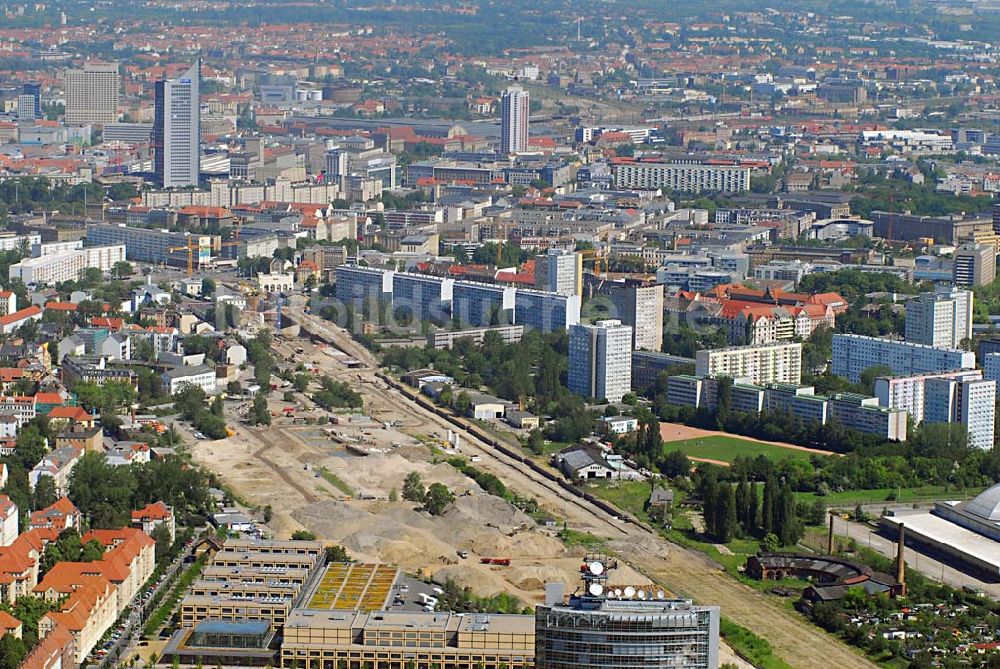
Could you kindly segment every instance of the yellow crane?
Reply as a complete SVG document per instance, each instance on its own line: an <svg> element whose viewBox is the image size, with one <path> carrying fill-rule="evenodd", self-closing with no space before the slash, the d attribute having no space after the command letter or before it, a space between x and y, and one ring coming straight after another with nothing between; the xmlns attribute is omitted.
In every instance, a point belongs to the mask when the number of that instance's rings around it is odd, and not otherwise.
<svg viewBox="0 0 1000 669"><path fill-rule="evenodd" d="M198 243L190 242L187 245L171 247L167 249L168 254L180 251L187 251L187 275L192 277L194 266L194 252L200 250L200 246ZM219 247L239 246L239 241L228 241L219 243Z"/></svg>

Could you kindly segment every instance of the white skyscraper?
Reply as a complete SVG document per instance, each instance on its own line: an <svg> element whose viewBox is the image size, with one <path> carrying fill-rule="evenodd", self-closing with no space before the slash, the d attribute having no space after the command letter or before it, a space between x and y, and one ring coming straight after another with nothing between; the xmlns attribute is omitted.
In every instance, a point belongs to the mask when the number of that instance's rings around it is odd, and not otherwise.
<svg viewBox="0 0 1000 669"><path fill-rule="evenodd" d="M72 69L64 71L65 95L65 121L67 125L82 125L115 123L118 119L119 95L120 84L118 63L106 63L86 62L82 69Z"/></svg>
<svg viewBox="0 0 1000 669"><path fill-rule="evenodd" d="M535 284L539 289L564 295L569 296L582 294L582 280L583 276L582 255L569 250L561 249L549 249L545 255L536 258Z"/></svg>
<svg viewBox="0 0 1000 669"><path fill-rule="evenodd" d="M632 328L623 324L618 320L601 320L592 325L575 325L570 328L568 386L572 392L589 398L606 399L610 402L619 402L631 389Z"/></svg>
<svg viewBox="0 0 1000 669"><path fill-rule="evenodd" d="M949 286L939 286L935 292L924 293L906 304L905 338L909 342L923 344L939 348L959 349L964 340L970 340L972 336L973 306L973 292L956 289Z"/></svg>
<svg viewBox="0 0 1000 669"><path fill-rule="evenodd" d="M528 151L530 101L529 93L519 86L512 86L502 95L501 106L501 153L508 154Z"/></svg>
<svg viewBox="0 0 1000 669"><path fill-rule="evenodd" d="M154 153L154 172L159 183L165 188L198 186L200 171L200 59L185 73L178 78L158 81L155 88L155 110L152 140Z"/></svg>

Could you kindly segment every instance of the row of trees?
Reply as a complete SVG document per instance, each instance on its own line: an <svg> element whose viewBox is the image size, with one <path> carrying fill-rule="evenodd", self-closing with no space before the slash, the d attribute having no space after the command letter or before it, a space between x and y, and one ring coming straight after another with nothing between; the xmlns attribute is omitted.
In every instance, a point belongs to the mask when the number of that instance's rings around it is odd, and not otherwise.
<svg viewBox="0 0 1000 669"><path fill-rule="evenodd" d="M757 482L742 479L734 487L733 482L719 479L716 467L699 467L696 479L696 493L703 502L703 512L706 531L721 543L727 543L737 536L767 539L765 543L771 551L779 546L792 546L802 537L804 515L813 523L816 519L809 509L800 510L788 481L780 481L772 475L765 480L762 496L758 490ZM821 509L819 523L823 518Z"/></svg>

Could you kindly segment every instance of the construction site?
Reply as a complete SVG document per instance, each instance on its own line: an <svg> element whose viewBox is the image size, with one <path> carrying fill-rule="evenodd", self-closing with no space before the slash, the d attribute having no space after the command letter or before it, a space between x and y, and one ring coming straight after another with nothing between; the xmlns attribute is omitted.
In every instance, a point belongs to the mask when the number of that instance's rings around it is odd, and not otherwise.
<svg viewBox="0 0 1000 669"><path fill-rule="evenodd" d="M841 667L870 667L874 665L777 602L726 575L721 567L703 554L671 544L649 528L610 513L587 499L577 497L537 471L407 398L377 375L377 361L366 349L330 323L288 307L284 315L302 334L293 340L277 338L272 347L278 364L307 364L317 374L348 382L364 399L364 412L324 412L303 399L296 406L272 400L273 425L260 430L234 420L236 435L221 441L199 441L191 448L195 459L219 474L248 507L270 507L274 514L268 525L277 536L287 537L298 528L310 531L321 540L343 546L356 560L397 564L403 572L442 583L450 579L482 596L508 593L533 606L543 601L546 582L577 583L580 560L588 548L558 536L565 525L578 537L591 535L602 548L619 556L621 578L637 585L656 583L676 595L723 605L723 615L770 641L780 655L796 667L832 662ZM476 483L445 461L452 456L476 461L476 467L499 477L510 490L537 501L540 511L555 522L539 522L503 499L484 492ZM415 471L426 485L442 482L456 497L441 516L432 516L400 496L405 477ZM303 419L327 413L328 423L305 425ZM748 666L724 647L722 661Z"/></svg>

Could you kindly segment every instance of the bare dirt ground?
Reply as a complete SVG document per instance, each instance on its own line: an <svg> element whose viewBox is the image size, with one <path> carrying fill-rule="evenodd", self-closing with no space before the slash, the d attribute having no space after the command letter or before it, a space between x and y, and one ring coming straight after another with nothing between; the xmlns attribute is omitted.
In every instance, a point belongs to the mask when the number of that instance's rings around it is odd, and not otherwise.
<svg viewBox="0 0 1000 669"><path fill-rule="evenodd" d="M660 429L662 440L666 443L713 436L723 436L732 438L743 439L794 450L825 455L843 455L834 452L810 448L784 442L771 441L755 438L743 437L726 432L700 429L680 424L661 422Z"/></svg>
<svg viewBox="0 0 1000 669"><path fill-rule="evenodd" d="M576 589L581 549L568 549L552 535L554 530L532 524L525 527L524 516L503 501L480 492L476 484L439 460L448 425L385 387L370 371L346 370L308 344L298 360L323 362L322 372L350 382L365 398L366 412L395 424L390 428L336 426L344 440L366 438L385 452L362 457L347 456L309 432L284 424L258 431L239 426L236 437L216 442L197 442L193 448L196 459L220 474L252 505L271 505L275 514L271 527L282 536L304 526L326 540L340 542L359 557L398 562L408 571L420 572L440 580L450 577L484 595L505 590L532 602L539 601L543 582L559 579ZM695 601L721 605L723 614L770 641L779 655L793 667L870 667L874 665L788 609L782 603L731 578L705 555L682 548L640 527L618 522L588 503L570 496L526 467L463 435L462 454L482 457L476 467L498 475L511 490L535 497L545 511L568 522L569 527L604 538L607 548L618 555L622 566L615 581L640 585L651 580ZM426 485L439 479L461 495L444 517L433 519L406 501L388 502L388 492L399 488L410 469L420 472ZM315 474L322 465L348 486L375 498L345 500L345 493ZM510 568L480 566L478 556L512 557ZM354 342L337 343L362 360ZM464 547L474 554L461 561L455 551ZM681 438L714 433L701 431Z"/></svg>

